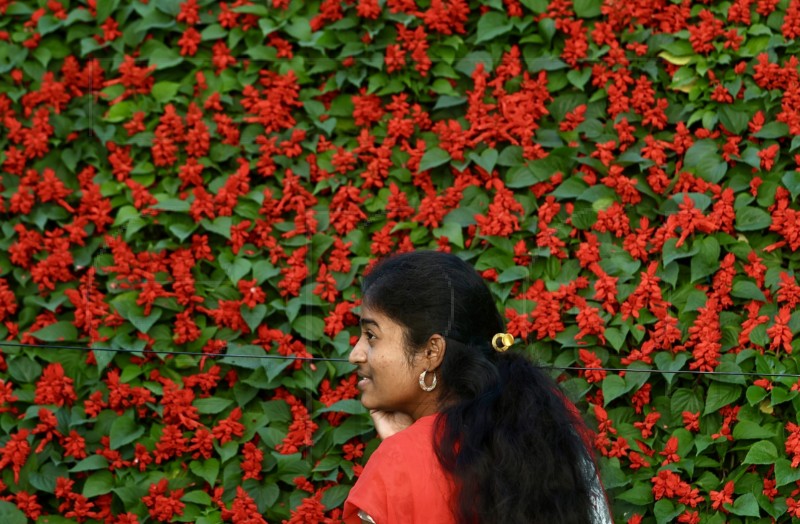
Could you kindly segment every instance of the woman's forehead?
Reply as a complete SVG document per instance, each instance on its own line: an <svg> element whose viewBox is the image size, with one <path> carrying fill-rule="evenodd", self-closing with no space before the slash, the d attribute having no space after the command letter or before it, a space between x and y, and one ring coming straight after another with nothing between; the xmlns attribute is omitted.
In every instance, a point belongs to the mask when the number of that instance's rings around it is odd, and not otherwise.
<svg viewBox="0 0 800 524"><path fill-rule="evenodd" d="M369 306L362 304L360 311L357 315L361 326L371 325L385 330L386 329L395 326L399 327L401 325L398 322L377 309L371 308Z"/></svg>

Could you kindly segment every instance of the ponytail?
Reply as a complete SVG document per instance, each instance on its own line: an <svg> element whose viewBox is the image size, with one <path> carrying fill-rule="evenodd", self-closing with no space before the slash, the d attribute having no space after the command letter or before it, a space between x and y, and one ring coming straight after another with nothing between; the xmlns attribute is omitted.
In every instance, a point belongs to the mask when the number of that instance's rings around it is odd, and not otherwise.
<svg viewBox="0 0 800 524"><path fill-rule="evenodd" d="M552 379L522 355L511 352L496 355L493 363L487 359L479 364L494 371L467 370L463 375L456 375L458 384L477 376L490 377L473 396L465 397L446 406L438 420L436 451L442 465L457 481L456 513L459 522L488 524L509 522L583 524L591 521L593 495L594 465L584 439L584 425ZM455 357L458 362L470 362L478 359L463 358L463 354L480 354L477 349L455 343L455 356L449 350L445 357ZM442 370L443 377L453 377L446 373L445 363Z"/></svg>

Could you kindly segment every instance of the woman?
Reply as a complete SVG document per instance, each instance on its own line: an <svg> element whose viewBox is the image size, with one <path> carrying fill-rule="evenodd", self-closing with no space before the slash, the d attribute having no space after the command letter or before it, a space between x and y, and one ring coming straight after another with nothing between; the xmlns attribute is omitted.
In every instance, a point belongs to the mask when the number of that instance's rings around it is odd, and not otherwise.
<svg viewBox="0 0 800 524"><path fill-rule="evenodd" d="M588 434L574 410L550 378L521 355L506 350L514 338L503 333L504 325L488 288L478 273L455 255L422 251L393 256L378 263L362 282L361 335L348 360L357 366L362 402L370 411L380 438L384 439L371 457L345 503L344 521L353 524L438 523L564 523L611 522L590 453L583 438Z"/></svg>

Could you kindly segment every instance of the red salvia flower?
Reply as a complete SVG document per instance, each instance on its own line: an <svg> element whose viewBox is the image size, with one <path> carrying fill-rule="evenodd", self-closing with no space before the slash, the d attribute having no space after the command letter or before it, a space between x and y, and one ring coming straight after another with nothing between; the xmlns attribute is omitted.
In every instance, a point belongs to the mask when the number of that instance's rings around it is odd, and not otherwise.
<svg viewBox="0 0 800 524"><path fill-rule="evenodd" d="M20 429L17 433L10 435L10 438L0 450L0 469L5 469L8 465L12 469L15 483L19 483L21 469L25 464L30 453L30 446L27 440L29 433L28 429Z"/></svg>
<svg viewBox="0 0 800 524"><path fill-rule="evenodd" d="M262 451L251 441L244 444L242 452L243 456L243 460L240 464L242 470L244 474L242 478L243 480L250 479L259 480L263 477L261 473L262 467L262 463L264 455Z"/></svg>
<svg viewBox="0 0 800 524"><path fill-rule="evenodd" d="M192 458L196 460L200 458L208 459L211 458L214 451L213 442L214 436L206 427L201 427L196 430L194 435L191 439L190 444L187 449L187 453L192 453Z"/></svg>
<svg viewBox="0 0 800 524"><path fill-rule="evenodd" d="M607 374L605 370L601 369L603 366L602 360L593 353L585 349L579 349L579 357L585 368L598 368L582 370L579 373L586 378L587 383L598 383L603 381Z"/></svg>
<svg viewBox="0 0 800 524"><path fill-rule="evenodd" d="M230 441L235 437L240 437L243 435L245 427L239 421L242 416L242 409L238 406L233 409L227 417L219 421L212 431L213 436L222 444Z"/></svg>
<svg viewBox="0 0 800 524"><path fill-rule="evenodd" d="M157 484L151 484L148 490L148 495L141 498L148 510L150 517L159 522L170 522L175 515L182 516L185 505L180 499L183 495L183 488L169 492L168 487L168 482L165 478L160 480Z"/></svg>
<svg viewBox="0 0 800 524"><path fill-rule="evenodd" d="M775 350L777 354L781 348L788 354L792 354L792 342L793 336L789 325L791 314L791 309L787 306L783 306L779 311L775 318L775 323L767 329L767 335L771 338L770 349Z"/></svg>
<svg viewBox="0 0 800 524"><path fill-rule="evenodd" d="M256 503L248 493L241 486L237 486L236 493L230 509L222 507L221 518L225 521L229 521L235 524L267 524L259 511Z"/></svg>
<svg viewBox="0 0 800 524"><path fill-rule="evenodd" d="M125 55L122 63L119 67L120 77L116 79L107 81L103 84L107 87L120 84L125 87L124 93L109 103L113 105L127 98L136 94L149 94L152 88L154 81L153 77L149 76L156 68L156 66L142 67L137 66L134 57L129 55Z"/></svg>
<svg viewBox="0 0 800 524"><path fill-rule="evenodd" d="M422 17L428 29L448 35L455 33L460 34L464 34L466 30L464 24L467 20L470 10L466 1L462 0L432 0L429 7L422 15Z"/></svg>
<svg viewBox="0 0 800 524"><path fill-rule="evenodd" d="M647 414L644 421L640 422L635 422L633 426L641 431L641 435L643 439L647 439L653 435L653 429L658 420L661 418L661 414L655 411L654 411Z"/></svg>
<svg viewBox="0 0 800 524"><path fill-rule="evenodd" d="M712 508L718 511L722 511L724 513L728 513L728 510L723 507L723 504L733 504L733 493L735 485L733 481L729 481L725 485L722 490L719 491L711 490L709 494L712 504Z"/></svg>
<svg viewBox="0 0 800 524"><path fill-rule="evenodd" d="M318 427L317 423L313 422L307 408L295 397L287 394L284 398L290 407L292 415L292 422L289 427L288 433L281 443L275 446L279 453L284 454L290 454L297 453L300 446L309 446L313 444L312 434Z"/></svg>
<svg viewBox="0 0 800 524"><path fill-rule="evenodd" d="M40 378L37 382L34 403L42 405L52 404L60 407L66 405L70 407L77 398L73 385L73 381L70 377L66 376L63 368L60 363L56 362L50 364L44 369Z"/></svg>
<svg viewBox="0 0 800 524"><path fill-rule="evenodd" d="M18 491L15 498L16 505L29 519L36 521L39 517L41 515L42 507L38 502L36 494L30 494L25 491Z"/></svg>

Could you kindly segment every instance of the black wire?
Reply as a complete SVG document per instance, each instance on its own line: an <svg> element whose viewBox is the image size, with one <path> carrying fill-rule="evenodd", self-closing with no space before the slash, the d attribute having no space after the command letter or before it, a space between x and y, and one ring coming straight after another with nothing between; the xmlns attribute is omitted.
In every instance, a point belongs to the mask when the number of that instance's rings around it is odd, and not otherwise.
<svg viewBox="0 0 800 524"><path fill-rule="evenodd" d="M140 350L118 348L96 347L88 347L64 345L46 345L17 343L0 341L0 346L52 349L61 349L87 351L101 351L123 353L147 353L161 355L188 355L212 358L244 358L292 360L319 361L338 361L347 362L348 358L318 357L307 357L263 354L265 355L247 355L212 353L202 353L186 351Z"/></svg>
<svg viewBox="0 0 800 524"><path fill-rule="evenodd" d="M597 368L575 367L541 366L547 369L581 371L598 371L621 372L638 372L668 374L684 374L707 375L740 376L779 377L800 378L800 374L794 373L766 373L737 371L713 371L691 370L678 370L674 371L643 368Z"/></svg>
<svg viewBox="0 0 800 524"><path fill-rule="evenodd" d="M33 344L0 341L0 346L47 349L61 349L87 351L101 351L121 353L146 353L161 355L189 355L210 358L244 358L267 359L313 361L348 362L348 358L338 357L307 357L265 354L260 355L222 354L211 354L183 351L149 350L137 350L118 348L74 346L69 345ZM627 373L686 374L701 375L773 377L784 378L800 378L800 373L767 373L736 371L664 370L645 368L580 367L574 366L554 366L544 365L540 368L561 371L601 371L618 373L622 372Z"/></svg>

